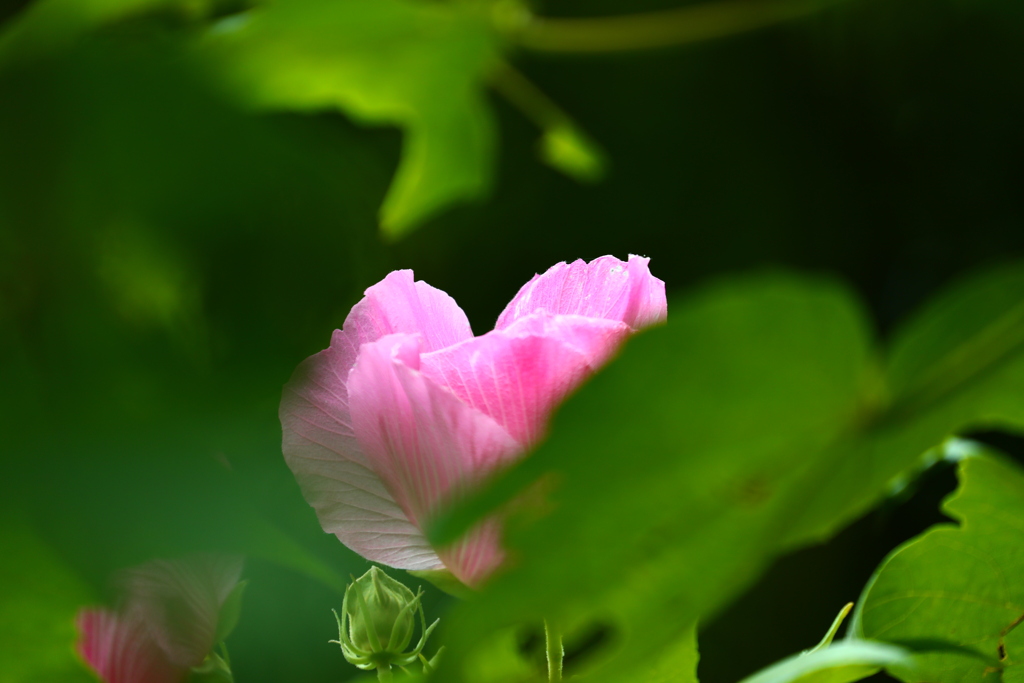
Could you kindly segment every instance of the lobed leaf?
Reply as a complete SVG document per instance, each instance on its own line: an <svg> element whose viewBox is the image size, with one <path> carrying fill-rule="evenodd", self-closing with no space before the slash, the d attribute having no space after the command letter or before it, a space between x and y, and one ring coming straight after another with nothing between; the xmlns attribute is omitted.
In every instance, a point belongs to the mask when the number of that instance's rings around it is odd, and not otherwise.
<svg viewBox="0 0 1024 683"><path fill-rule="evenodd" d="M203 39L199 54L218 70L242 100L264 109L339 110L366 124L400 126L406 134L404 155L380 213L383 230L392 237L400 236L447 203L480 195L490 185L493 124L480 85L497 60L497 37L484 7L476 3L433 3L410 0L297 0L271 3L219 22Z"/></svg>
<svg viewBox="0 0 1024 683"><path fill-rule="evenodd" d="M898 663L887 665L890 672L907 681L929 680L938 683L961 683L996 680L1002 671L1022 675L1015 665L1024 660L1024 647L1016 627L1024 618L1024 587L1017 578L1024 572L1024 473L1018 467L989 455L965 458L959 465L960 487L943 505L943 509L961 525L940 524L895 550L879 567L860 600L854 625L858 635L923 649L914 659L913 667Z"/></svg>
<svg viewBox="0 0 1024 683"><path fill-rule="evenodd" d="M1024 357L1018 345L1001 340L1006 351L972 367L970 374L913 403L906 403L899 383L892 390L873 359L872 342L855 302L842 288L818 280L772 275L725 282L671 305L670 324L633 340L622 357L568 402L557 418L551 438L536 453L439 523L432 536L440 543L453 538L472 521L543 479L554 489L551 514L536 522L513 521L507 540L518 563L454 617L444 680L460 680L458 662L480 635L512 623L553 618L575 627L609 623L615 636L585 680L620 680L640 661L648 661L696 619L709 620L782 552L829 536L884 496L896 476L914 468L923 453L957 431L982 424L1021 425L1024 409L1010 387L1024 387ZM928 333L948 337L928 342L939 361L959 373L962 365L949 360L963 344L948 336L949 325L925 325L918 321L907 327L899 344ZM1007 296L1003 308L991 305L966 337L972 348L1014 301ZM939 301L923 316L955 316L956 306ZM985 279L962 285L944 300L955 302ZM1019 330L1009 325L1010 341Z"/></svg>
<svg viewBox="0 0 1024 683"><path fill-rule="evenodd" d="M577 626L609 620L614 624L613 655L594 679L615 680L685 633L694 620L754 577L777 545L777 519L800 498L802 479L816 463L807 455L820 452L839 439L863 411L863 390L870 375L870 343L857 306L843 289L826 282L771 275L723 283L670 305L670 324L634 338L625 354L562 408L549 441L491 491L489 501L503 499L544 474L558 481L554 512L540 523L511 534L510 543L519 554L519 566L490 585L480 600L463 606L459 628L452 632L452 663L476 633L485 632L494 624L553 618Z"/></svg>

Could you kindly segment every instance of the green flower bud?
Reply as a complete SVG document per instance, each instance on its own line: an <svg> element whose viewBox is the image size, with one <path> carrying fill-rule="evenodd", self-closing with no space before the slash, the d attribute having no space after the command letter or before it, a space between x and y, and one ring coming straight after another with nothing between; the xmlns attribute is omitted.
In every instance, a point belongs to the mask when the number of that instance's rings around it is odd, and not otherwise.
<svg viewBox="0 0 1024 683"><path fill-rule="evenodd" d="M399 654L410 644L415 626L415 616L420 598L402 583L390 577L375 566L347 587L346 594L346 605L349 624L349 633L352 643L361 649L378 653L388 652Z"/></svg>
<svg viewBox="0 0 1024 683"><path fill-rule="evenodd" d="M339 640L330 642L339 644L347 661L364 670L377 669L381 675L387 674L393 666L404 667L420 660L426 671L432 664L422 656L423 648L437 621L427 627L420 600L421 592L414 593L403 584L393 579L376 567L372 567L368 572L347 587L340 618L335 612L339 629ZM415 631L418 614L422 634L416 646L407 652Z"/></svg>

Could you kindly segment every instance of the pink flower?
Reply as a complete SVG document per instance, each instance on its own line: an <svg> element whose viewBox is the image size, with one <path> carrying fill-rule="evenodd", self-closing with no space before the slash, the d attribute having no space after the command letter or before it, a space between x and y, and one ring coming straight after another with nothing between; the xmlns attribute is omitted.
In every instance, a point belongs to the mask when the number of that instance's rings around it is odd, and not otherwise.
<svg viewBox="0 0 1024 683"><path fill-rule="evenodd" d="M221 556L201 555L181 560L156 560L123 572L119 582L125 593L124 603L118 611L101 608L88 608L79 612L76 622L79 630L78 652L104 683L182 683L192 668L202 665L218 640L224 637L221 611L238 584L241 568L241 559Z"/></svg>
<svg viewBox="0 0 1024 683"><path fill-rule="evenodd" d="M88 608L79 613L76 622L81 636L78 645L78 652L104 683L181 683L185 679L189 669L171 663L165 654L150 636L146 625L136 613L121 614L104 608Z"/></svg>
<svg viewBox="0 0 1024 683"><path fill-rule="evenodd" d="M498 468L521 457L544 437L552 410L615 353L628 334L666 319L664 283L650 274L646 258L631 256L627 263L607 255L590 262L559 263L523 286L499 317L494 331L474 338L465 314L447 294L415 280L411 271L396 271L368 289L333 336L329 348L303 361L285 388L280 410L285 458L324 528L366 559L409 571L447 569L467 585L477 585L502 559L495 523L486 523L455 545L438 552L429 545L422 530L445 503Z"/></svg>

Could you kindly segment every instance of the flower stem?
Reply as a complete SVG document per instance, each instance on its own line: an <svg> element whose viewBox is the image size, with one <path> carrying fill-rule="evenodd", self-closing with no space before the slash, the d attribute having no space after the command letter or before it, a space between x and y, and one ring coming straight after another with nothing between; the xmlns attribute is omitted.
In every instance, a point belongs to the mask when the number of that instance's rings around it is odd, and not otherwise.
<svg viewBox="0 0 1024 683"><path fill-rule="evenodd" d="M547 52L588 53L627 51L673 46L721 37L759 28L810 14L833 4L837 0L720 0L675 9L622 16L572 19L533 17L515 33L516 41L525 48Z"/></svg>
<svg viewBox="0 0 1024 683"><path fill-rule="evenodd" d="M548 679L550 683L560 683L562 680L564 650L561 633L546 619L544 623L545 630L546 650L548 670Z"/></svg>
<svg viewBox="0 0 1024 683"><path fill-rule="evenodd" d="M392 681L394 677L393 676L390 665L385 664L377 666L378 678L379 681Z"/></svg>
<svg viewBox="0 0 1024 683"><path fill-rule="evenodd" d="M572 121L565 112L521 73L506 63L500 63L491 76L491 84L503 97L516 107L539 128L543 130L568 124Z"/></svg>

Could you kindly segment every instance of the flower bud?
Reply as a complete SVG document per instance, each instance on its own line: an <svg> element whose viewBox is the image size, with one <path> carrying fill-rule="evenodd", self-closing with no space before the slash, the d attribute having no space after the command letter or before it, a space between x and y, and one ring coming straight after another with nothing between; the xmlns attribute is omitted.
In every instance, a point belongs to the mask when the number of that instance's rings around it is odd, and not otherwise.
<svg viewBox="0 0 1024 683"><path fill-rule="evenodd" d="M376 567L372 567L368 572L348 586L345 593L342 615L338 617L339 639L331 642L339 644L347 661L363 670L379 669L379 673L389 672L392 666L404 667L418 661L423 663L425 672L433 664L422 656L423 647L438 621L427 627L420 600L421 592L414 593L403 584L393 579ZM422 633L418 642L410 651L406 651L412 640L418 615Z"/></svg>
<svg viewBox="0 0 1024 683"><path fill-rule="evenodd" d="M375 566L350 585L346 591L346 609L349 620L349 633L352 643L361 649L380 653L384 652L401 653L410 644L415 626L415 617L420 598L402 583L390 577Z"/></svg>

